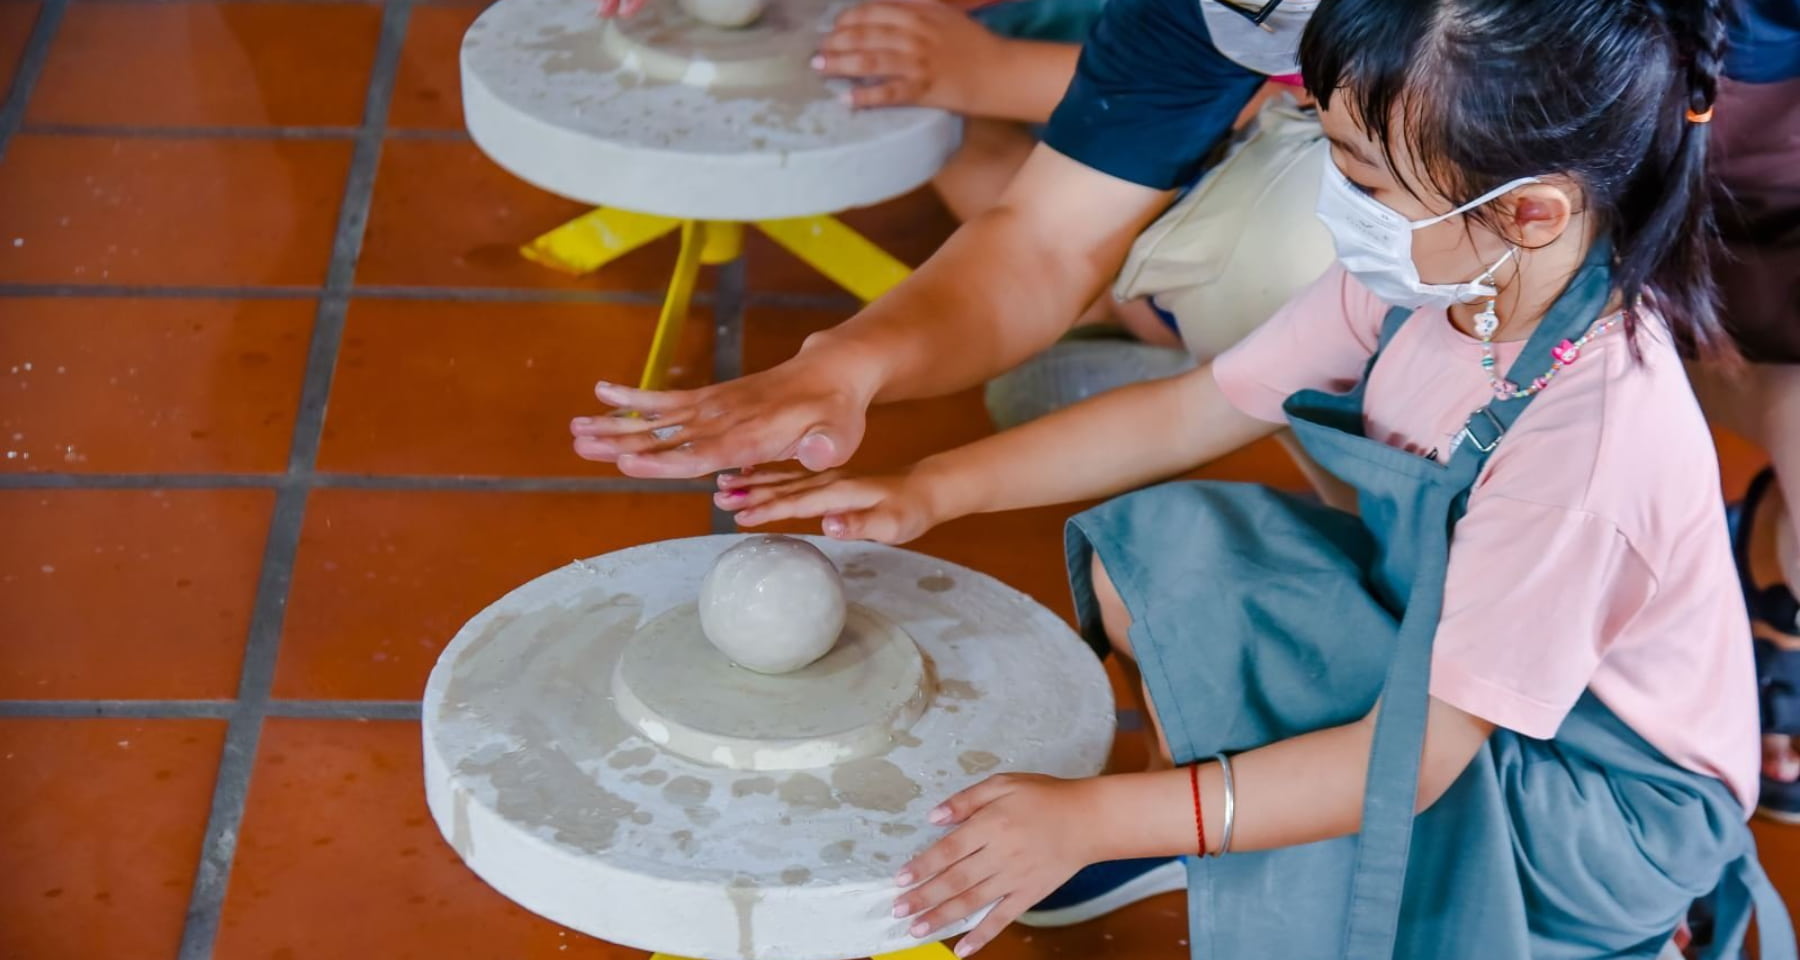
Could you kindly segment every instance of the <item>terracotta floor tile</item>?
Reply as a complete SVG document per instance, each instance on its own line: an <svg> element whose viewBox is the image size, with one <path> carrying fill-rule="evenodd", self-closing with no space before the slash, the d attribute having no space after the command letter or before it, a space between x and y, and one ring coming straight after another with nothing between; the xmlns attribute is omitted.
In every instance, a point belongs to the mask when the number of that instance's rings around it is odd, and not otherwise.
<svg viewBox="0 0 1800 960"><path fill-rule="evenodd" d="M34 2L0 3L0 90L5 90L10 85L22 52L35 24L40 4Z"/></svg>
<svg viewBox="0 0 1800 960"><path fill-rule="evenodd" d="M206 699L234 697L273 500L271 490L5 490L0 497L0 638L0 698Z"/></svg>
<svg viewBox="0 0 1800 960"><path fill-rule="evenodd" d="M1757 840L1759 859L1792 913L1800 906L1800 827L1756 819L1751 822Z"/></svg>
<svg viewBox="0 0 1800 960"><path fill-rule="evenodd" d="M241 301L104 299L25 299L8 301L0 322L0 472L276 472L286 467L315 304L296 300Z"/></svg>
<svg viewBox="0 0 1800 960"><path fill-rule="evenodd" d="M378 40L381 9L376 4L271 2L251 4L189 2L160 4L85 2L69 6L32 99L27 118L33 122L158 125L357 125L361 122L369 74Z"/></svg>
<svg viewBox="0 0 1800 960"><path fill-rule="evenodd" d="M581 958L639 958L643 955L572 933L511 903L468 871L438 832L425 807L419 755L417 723L273 720L265 724L214 956L220 960L335 960L378 956L392 960L577 960Z"/></svg>
<svg viewBox="0 0 1800 960"><path fill-rule="evenodd" d="M1735 434L1722 430L1714 430L1714 437L1720 458L1722 488L1728 500L1740 499L1754 476L1769 464L1768 455L1755 445Z"/></svg>
<svg viewBox="0 0 1800 960"><path fill-rule="evenodd" d="M851 464L855 470L888 470L909 465L928 455L973 441L992 432L979 389L939 398L878 406L871 410L863 443ZM808 334L827 328L844 319L843 312L762 308L747 311L744 339L744 367L749 373L767 369L795 355Z"/></svg>
<svg viewBox="0 0 1800 960"><path fill-rule="evenodd" d="M384 145L366 238L359 263L359 284L627 290L662 293L674 262L675 245L669 237L584 277L569 276L523 259L518 253L519 246L591 208L547 193L518 179L489 161L473 143L397 140Z"/></svg>
<svg viewBox="0 0 1800 960"><path fill-rule="evenodd" d="M842 213L840 219L907 265L916 267L934 252L957 226L929 187L876 206ZM840 292L839 288L761 234L753 231L746 248L751 289L761 291L802 292Z"/></svg>
<svg viewBox="0 0 1800 960"><path fill-rule="evenodd" d="M1184 895L1170 894L1133 905L1095 922L1067 928L1038 930L1014 926L976 956L991 960L1083 960L1101 958L1124 960L1191 960Z"/></svg>
<svg viewBox="0 0 1800 960"><path fill-rule="evenodd" d="M520 584L574 560L648 542L708 533L710 500L703 494L525 494L324 490L311 496L293 580L274 692L284 698L418 699L438 654L466 620Z"/></svg>
<svg viewBox="0 0 1800 960"><path fill-rule="evenodd" d="M0 719L0 854L0 918L0 956L34 960L85 960L91 958L166 960L176 955L204 832L226 723L206 720Z"/></svg>
<svg viewBox="0 0 1800 960"><path fill-rule="evenodd" d="M656 320L655 308L596 304L449 303L362 299L352 304L333 388L320 459L321 469L350 472L504 475L589 475L614 472L611 467L582 461L572 453L568 424L572 417L601 412L592 390L597 379L635 383L648 352ZM674 385L698 385L711 377L711 327L709 311L699 308L686 324Z"/></svg>
<svg viewBox="0 0 1800 960"><path fill-rule="evenodd" d="M324 279L350 154L349 143L316 141L106 139L90 137L20 136L12 142L0 167L0 207L7 215L0 232L0 282L197 285L318 284Z"/></svg>
<svg viewBox="0 0 1800 960"><path fill-rule="evenodd" d="M463 34L483 10L480 6L415 6L411 13L388 116L388 127L400 129L463 129L459 57Z"/></svg>

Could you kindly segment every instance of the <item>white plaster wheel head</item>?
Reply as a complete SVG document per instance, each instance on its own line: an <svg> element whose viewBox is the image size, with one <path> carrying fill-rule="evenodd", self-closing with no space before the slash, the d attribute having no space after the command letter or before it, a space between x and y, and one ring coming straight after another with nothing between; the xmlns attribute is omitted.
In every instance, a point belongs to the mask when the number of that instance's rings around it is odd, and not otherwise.
<svg viewBox="0 0 1800 960"><path fill-rule="evenodd" d="M813 663L833 648L845 626L846 605L841 577L833 562L809 542L784 536L752 536L721 553L702 582L698 602L699 620L707 639L731 661L747 669L766 674L790 673Z"/></svg>

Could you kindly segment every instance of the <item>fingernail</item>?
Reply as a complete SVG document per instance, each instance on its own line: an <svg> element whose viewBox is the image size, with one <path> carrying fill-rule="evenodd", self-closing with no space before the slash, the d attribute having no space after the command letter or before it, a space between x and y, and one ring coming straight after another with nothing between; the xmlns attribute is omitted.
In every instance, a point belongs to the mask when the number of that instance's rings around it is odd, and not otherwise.
<svg viewBox="0 0 1800 960"><path fill-rule="evenodd" d="M844 91L837 94L835 98L840 104L851 107L855 106L853 93L849 91Z"/></svg>
<svg viewBox="0 0 1800 960"><path fill-rule="evenodd" d="M914 874L909 870L901 870L894 878L895 885L904 886L908 886L912 884L914 880Z"/></svg>
<svg viewBox="0 0 1800 960"><path fill-rule="evenodd" d="M574 424L578 427L588 427L593 421L587 417L579 417L574 420Z"/></svg>
<svg viewBox="0 0 1800 960"><path fill-rule="evenodd" d="M904 918L910 915L910 912L903 903L895 903L892 914L894 918Z"/></svg>
<svg viewBox="0 0 1800 960"><path fill-rule="evenodd" d="M930 933L930 925L922 921L913 925L909 930L909 935L915 938L922 938Z"/></svg>
<svg viewBox="0 0 1800 960"><path fill-rule="evenodd" d="M814 56L809 62L810 67L815 70L823 70L825 66L825 59L821 56Z"/></svg>
<svg viewBox="0 0 1800 960"><path fill-rule="evenodd" d="M953 953L960 958L966 958L975 952L979 945L971 945L966 941L961 941L953 949Z"/></svg>
<svg viewBox="0 0 1800 960"><path fill-rule="evenodd" d="M844 536L845 528L844 522L840 519L834 518L826 518L822 524L822 529L826 536L833 538L838 538Z"/></svg>
<svg viewBox="0 0 1800 960"><path fill-rule="evenodd" d="M748 491L743 489L731 489L724 492L723 496L727 499L735 500L743 498L748 496Z"/></svg>
<svg viewBox="0 0 1800 960"><path fill-rule="evenodd" d="M935 825L941 825L948 822L951 817L951 811L946 807L939 806L928 813L928 821Z"/></svg>

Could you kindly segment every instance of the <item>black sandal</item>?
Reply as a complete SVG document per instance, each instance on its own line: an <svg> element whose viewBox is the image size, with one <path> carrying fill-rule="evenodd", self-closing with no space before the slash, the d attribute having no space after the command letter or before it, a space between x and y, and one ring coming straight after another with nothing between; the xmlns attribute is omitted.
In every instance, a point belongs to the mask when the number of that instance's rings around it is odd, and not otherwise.
<svg viewBox="0 0 1800 960"><path fill-rule="evenodd" d="M1800 602L1787 584L1778 582L1768 586L1756 585L1750 571L1750 546L1756 513L1776 478L1772 469L1766 469L1753 480L1742 503L1733 511L1732 542L1734 558L1751 620L1780 633L1800 636ZM1782 646L1760 637L1754 643L1763 734L1800 737L1800 649ZM1800 824L1800 781L1777 780L1763 776L1758 814L1776 821Z"/></svg>

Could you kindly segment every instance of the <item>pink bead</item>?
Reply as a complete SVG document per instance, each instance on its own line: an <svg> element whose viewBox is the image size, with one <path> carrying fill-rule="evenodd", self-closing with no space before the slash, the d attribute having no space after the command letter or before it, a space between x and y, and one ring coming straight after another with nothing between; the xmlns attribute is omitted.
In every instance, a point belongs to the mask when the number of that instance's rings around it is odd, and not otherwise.
<svg viewBox="0 0 1800 960"><path fill-rule="evenodd" d="M1552 355L1558 362L1567 365L1574 363L1580 357L1580 347L1566 339L1552 349Z"/></svg>

